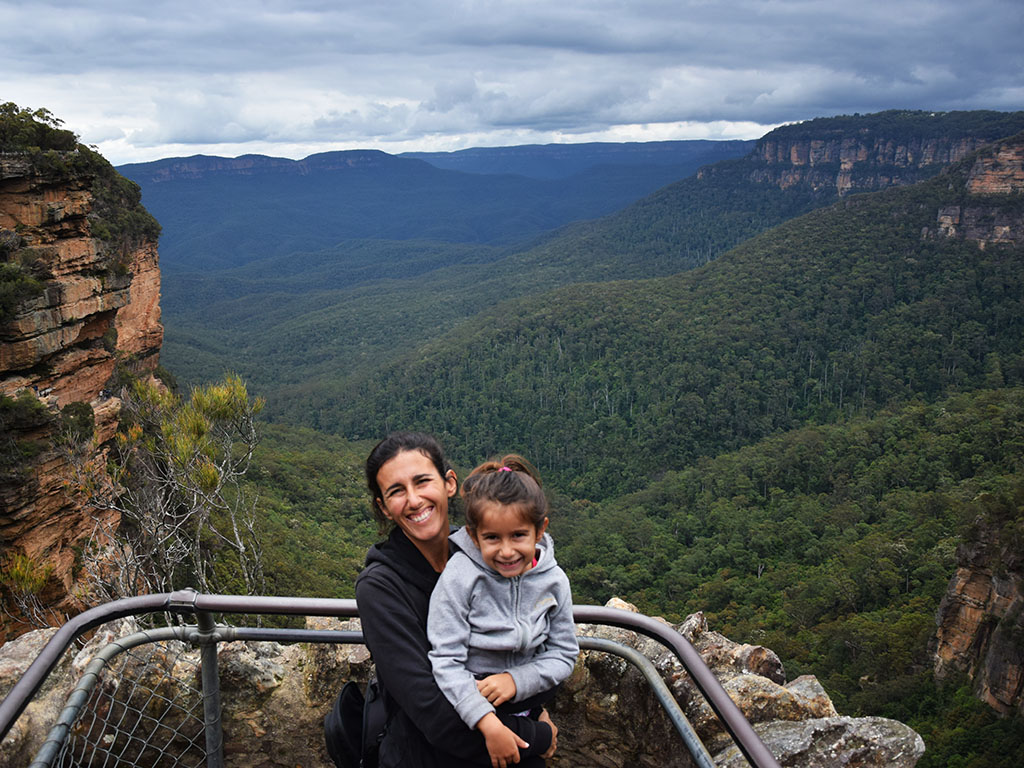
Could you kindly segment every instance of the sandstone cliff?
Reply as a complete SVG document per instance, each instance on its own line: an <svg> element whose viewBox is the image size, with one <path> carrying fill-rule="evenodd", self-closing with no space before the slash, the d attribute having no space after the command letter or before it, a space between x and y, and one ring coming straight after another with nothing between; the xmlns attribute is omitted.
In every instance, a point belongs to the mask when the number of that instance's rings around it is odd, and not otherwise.
<svg viewBox="0 0 1024 768"><path fill-rule="evenodd" d="M966 186L967 198L963 204L941 208L937 218L937 232L946 237L957 237L976 241L983 248L991 244L1019 244L1024 242L1024 208L1021 204L1021 196L1024 191L1024 134L995 143L979 152L967 171Z"/></svg>
<svg viewBox="0 0 1024 768"><path fill-rule="evenodd" d="M958 549L958 566L938 611L938 629L935 640L935 673L940 680L964 672L972 678L977 695L997 711L1007 715L1023 709L1024 699L1024 551L1020 547L1024 530L1019 511L1024 502L1024 490L1020 490L1016 499L1008 504L990 496L978 500L984 509L975 522L972 534Z"/></svg>
<svg viewBox="0 0 1024 768"><path fill-rule="evenodd" d="M1024 130L1024 112L985 118L984 113L960 113L973 116L970 122L957 120L957 113L884 112L874 115L819 119L776 129L759 140L753 154L746 159L743 171L748 180L785 189L800 188L819 194L843 196L853 193L911 184L933 176L940 170L1001 138ZM701 171L702 175L718 173L720 169L708 168Z"/></svg>
<svg viewBox="0 0 1024 768"><path fill-rule="evenodd" d="M111 395L120 366L141 373L155 370L163 334L159 306L160 280L157 259L158 224L140 206L138 187L117 175L107 162L86 148L70 152L0 154L0 256L6 281L15 276L24 288L0 315L0 394L4 397L0 420L4 461L0 462L0 558L26 554L35 564L46 564L42 601L58 610L69 610L76 546L91 528L90 516L65 490L67 464L55 441L73 413L81 430L92 431L101 445L112 438L118 425L119 400ZM0 631L0 643L15 628L11 616L4 616Z"/></svg>
<svg viewBox="0 0 1024 768"><path fill-rule="evenodd" d="M763 139L754 153L762 166L750 174L753 181L777 184L781 189L804 184L814 189L834 190L840 195L914 183L930 175L927 171L961 160L984 143L974 137L952 138L928 138L915 137L904 140L869 135L811 139Z"/></svg>

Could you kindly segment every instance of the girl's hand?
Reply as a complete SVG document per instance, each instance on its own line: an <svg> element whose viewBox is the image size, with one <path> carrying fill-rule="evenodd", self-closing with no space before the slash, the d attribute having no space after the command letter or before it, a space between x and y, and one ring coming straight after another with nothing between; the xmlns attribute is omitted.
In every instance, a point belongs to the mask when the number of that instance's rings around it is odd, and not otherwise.
<svg viewBox="0 0 1024 768"><path fill-rule="evenodd" d="M506 672L487 676L477 682L478 690L492 705L496 707L507 701L511 700L515 697L517 689L514 680L510 674Z"/></svg>
<svg viewBox="0 0 1024 768"><path fill-rule="evenodd" d="M528 748L529 744L500 722L496 715L492 712L486 715L477 723L476 727L484 735L488 752L491 759L491 768L507 768L512 765L520 762L519 748Z"/></svg>

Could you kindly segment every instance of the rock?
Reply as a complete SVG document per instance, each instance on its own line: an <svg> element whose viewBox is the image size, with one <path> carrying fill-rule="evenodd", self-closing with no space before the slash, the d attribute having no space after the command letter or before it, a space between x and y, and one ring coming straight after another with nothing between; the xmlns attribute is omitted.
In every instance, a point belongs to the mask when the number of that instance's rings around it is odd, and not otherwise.
<svg viewBox="0 0 1024 768"><path fill-rule="evenodd" d="M674 628L691 642L736 704L759 733L770 734L776 741L768 746L784 765L888 765L899 753L908 756L890 764L912 766L923 752L923 743L911 729L899 723L878 718L841 718L817 678L805 674L786 684L783 666L775 653L764 647L736 643L708 628L704 614L696 613ZM551 708L560 730L559 752L551 765L646 765L684 768L694 764L681 741L636 668L620 658L595 651L585 651ZM728 751L731 739L674 655L657 642L628 630L580 625L580 634L604 637L635 648L649 658L663 676L697 734L712 753ZM849 753L862 762L812 762L833 749L836 755ZM607 606L636 611L635 607L613 599ZM594 754L604 755L605 763L593 763ZM921 747L916 751L905 748L908 740ZM811 727L808 723L830 723Z"/></svg>
<svg viewBox="0 0 1024 768"><path fill-rule="evenodd" d="M776 721L754 725L755 730L783 768L912 768L924 753L925 747L922 738L906 725L889 719L875 717L855 718L842 716L798 721ZM718 768L745 768L748 764L736 746L732 746L715 755L714 760Z"/></svg>
<svg viewBox="0 0 1024 768"><path fill-rule="evenodd" d="M222 644L218 651L225 756L228 764L265 767L331 768L323 741L323 718L346 679L364 683L374 672L366 646L305 643L232 642ZM805 675L783 685L782 665L769 649L735 643L708 629L704 616L695 613L675 629L694 639L727 691L784 766L913 766L924 750L920 738L904 725L884 719L840 717L817 679ZM690 768L694 762L637 668L616 655L586 650L549 707L560 730L558 755L548 762L552 766ZM177 641L157 646L144 646L122 658L119 674L102 682L104 698L101 709L127 712L129 722L159 720L170 739L168 749L195 750L203 743L200 651ZM580 626L581 633L613 639L642 651L663 675L699 735L722 766L743 765L722 728L672 654L651 639L617 628ZM99 628L90 643L48 684L46 697L24 718L0 755L0 768L27 764L71 688L97 650L116 637L132 634L138 627L129 619ZM21 669L37 651L46 636L33 634L0 650L0 671ZM309 618L308 629L359 629L358 620ZM145 764L136 747L120 745Z"/></svg>
<svg viewBox="0 0 1024 768"><path fill-rule="evenodd" d="M32 758L41 746L49 729L63 707L70 668L70 658L64 658L46 681L37 695L29 704L0 745L0 768L21 768L29 764ZM0 701L5 697L57 631L54 627L28 632L0 647Z"/></svg>
<svg viewBox="0 0 1024 768"><path fill-rule="evenodd" d="M974 137L909 137L903 138L867 133L859 136L841 135L824 135L816 138L790 137L784 130L771 132L759 141L754 154L762 166L750 174L751 181L775 185L781 188L804 187L816 190L832 190L840 196L892 186L912 184L928 176L936 166L956 162L988 142Z"/></svg>

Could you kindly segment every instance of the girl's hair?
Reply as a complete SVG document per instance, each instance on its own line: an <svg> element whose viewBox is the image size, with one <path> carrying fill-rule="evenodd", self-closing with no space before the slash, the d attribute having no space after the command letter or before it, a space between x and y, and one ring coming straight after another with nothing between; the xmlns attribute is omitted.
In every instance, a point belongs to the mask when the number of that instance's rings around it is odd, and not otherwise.
<svg viewBox="0 0 1024 768"><path fill-rule="evenodd" d="M517 454L509 454L497 460L488 461L476 467L464 481L461 493L465 506L464 511L468 530L476 530L480 523L483 503L490 502L516 507L535 528L539 528L548 514L548 503L537 471L527 460Z"/></svg>
<svg viewBox="0 0 1024 768"><path fill-rule="evenodd" d="M365 468L367 485L371 495L373 514L378 523L381 533L384 533L391 523L380 508L377 501L383 497L377 478L382 465L403 451L417 451L431 460L443 480L451 467L438 440L430 434L400 431L390 433L372 449L366 461Z"/></svg>

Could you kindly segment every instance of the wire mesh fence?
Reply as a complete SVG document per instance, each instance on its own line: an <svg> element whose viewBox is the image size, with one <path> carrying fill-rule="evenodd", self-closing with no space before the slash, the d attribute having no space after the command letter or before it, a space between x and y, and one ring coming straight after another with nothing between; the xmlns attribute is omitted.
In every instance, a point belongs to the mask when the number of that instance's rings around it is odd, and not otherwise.
<svg viewBox="0 0 1024 768"><path fill-rule="evenodd" d="M199 768L207 764L199 651L177 639L157 639L150 631L112 643L95 657L73 693L50 739L33 764L33 768L48 766L63 768L123 768L129 766L150 766L154 768Z"/></svg>

